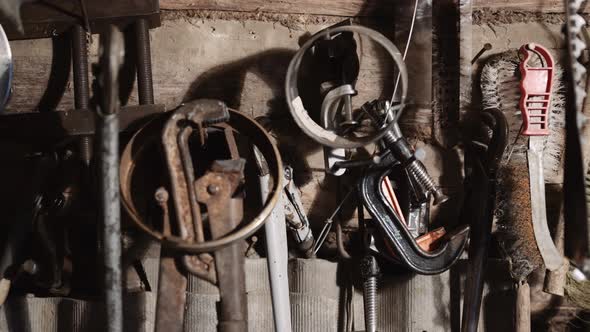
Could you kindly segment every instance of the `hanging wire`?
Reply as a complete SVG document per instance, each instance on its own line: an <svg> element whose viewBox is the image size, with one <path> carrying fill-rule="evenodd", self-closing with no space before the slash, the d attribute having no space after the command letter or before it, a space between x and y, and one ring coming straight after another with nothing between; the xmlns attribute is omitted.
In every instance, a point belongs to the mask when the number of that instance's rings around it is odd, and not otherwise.
<svg viewBox="0 0 590 332"><path fill-rule="evenodd" d="M405 60L408 52L409 47L413 34L414 27L417 14L418 2L418 0L415 0L413 15L407 40L403 56L403 60ZM400 73L398 73L397 76L396 80L392 97L391 104L394 102L399 84L400 78Z"/></svg>
<svg viewBox="0 0 590 332"><path fill-rule="evenodd" d="M345 196L330 216L330 217L325 220L325 224L320 233L317 240L313 251L315 256L325 241L332 226L333 220L340 210L344 204L350 196L354 189L351 189Z"/></svg>

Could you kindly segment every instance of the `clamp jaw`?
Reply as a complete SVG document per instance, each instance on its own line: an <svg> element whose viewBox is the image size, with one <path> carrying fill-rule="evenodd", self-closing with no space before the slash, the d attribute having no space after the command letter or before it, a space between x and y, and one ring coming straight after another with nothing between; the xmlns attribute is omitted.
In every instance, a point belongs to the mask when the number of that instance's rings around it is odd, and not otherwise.
<svg viewBox="0 0 590 332"><path fill-rule="evenodd" d="M385 239L394 247L397 258L404 265L416 273L429 275L442 273L458 260L463 251L468 239L469 227L465 225L444 236L448 241L440 244L437 249L430 251L423 250L408 229L398 213L388 204L381 188L383 180L389 173L395 162L389 158L384 164L369 168L361 179L358 185L361 200L373 218Z"/></svg>

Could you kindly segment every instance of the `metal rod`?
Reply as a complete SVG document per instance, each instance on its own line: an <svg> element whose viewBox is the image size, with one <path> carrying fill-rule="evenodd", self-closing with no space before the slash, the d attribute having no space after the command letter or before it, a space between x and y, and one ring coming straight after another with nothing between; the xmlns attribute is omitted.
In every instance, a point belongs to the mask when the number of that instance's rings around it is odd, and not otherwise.
<svg viewBox="0 0 590 332"><path fill-rule="evenodd" d="M73 72L74 92L74 102L76 110L88 110L89 106L90 93L88 73L89 75L88 52L86 36L86 30L80 25L76 25L72 28L71 39ZM89 165L92 158L92 138L89 136L81 136L79 145L80 155L83 162L87 165Z"/></svg>
<svg viewBox="0 0 590 332"><path fill-rule="evenodd" d="M138 96L140 104L153 104L154 102L153 83L151 61L151 57L149 33L149 27L146 19L138 19L135 24L135 28L137 56L137 74Z"/></svg>
<svg viewBox="0 0 590 332"><path fill-rule="evenodd" d="M101 123L101 148L100 177L102 181L102 197L104 256L105 278L105 294L109 332L122 331L122 290L121 267L121 242L118 164L119 160L118 151L118 120L117 115L111 114L103 116Z"/></svg>
<svg viewBox="0 0 590 332"><path fill-rule="evenodd" d="M100 58L101 78L101 98L98 113L100 132L100 165L101 197L103 224L103 241L105 278L104 283L106 314L108 332L122 332L123 326L121 255L120 205L119 178L119 125L117 113L119 109L118 90L118 74L122 61L124 50L122 33L113 26L109 31L101 36L101 45L102 53Z"/></svg>

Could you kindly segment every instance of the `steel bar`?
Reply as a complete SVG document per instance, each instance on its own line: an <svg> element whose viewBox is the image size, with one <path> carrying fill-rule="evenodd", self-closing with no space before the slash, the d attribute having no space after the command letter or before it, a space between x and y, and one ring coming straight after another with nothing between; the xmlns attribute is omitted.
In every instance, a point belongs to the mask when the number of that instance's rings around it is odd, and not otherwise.
<svg viewBox="0 0 590 332"><path fill-rule="evenodd" d="M71 35L72 47L72 56L74 91L74 98L75 108L78 110L88 110L89 106L90 97L89 78L88 49L87 45L86 32L81 25L75 25L72 29ZM79 138L79 142L80 156L85 165L89 165L92 157L92 137L85 135Z"/></svg>
<svg viewBox="0 0 590 332"><path fill-rule="evenodd" d="M146 104L154 104L153 80L152 76L151 57L149 30L149 25L147 19L143 18L139 18L135 24L136 47L137 53L137 82L139 103L143 105Z"/></svg>
<svg viewBox="0 0 590 332"><path fill-rule="evenodd" d="M101 91L100 105L98 110L100 147L100 156L99 175L101 183L101 204L103 227L104 274L104 285L107 328L108 332L122 332L123 322L122 293L121 246L119 175L118 171L119 161L119 126L117 113L119 109L118 90L118 73L122 62L124 51L123 34L113 26L110 31L101 35L100 43L102 52L100 56L101 84Z"/></svg>

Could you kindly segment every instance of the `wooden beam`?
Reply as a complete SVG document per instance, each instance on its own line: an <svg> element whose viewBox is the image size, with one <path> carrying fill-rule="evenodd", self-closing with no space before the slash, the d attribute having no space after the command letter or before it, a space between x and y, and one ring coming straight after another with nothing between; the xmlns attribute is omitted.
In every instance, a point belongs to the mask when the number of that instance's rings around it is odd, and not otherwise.
<svg viewBox="0 0 590 332"><path fill-rule="evenodd" d="M160 0L160 8L166 10L209 10L243 12L258 12L292 14L304 14L353 17L358 16L381 16L387 17L395 15L396 1L362 0L298 0L294 1L272 0ZM487 8L494 10L506 10L551 13L564 13L563 1L559 0L473 0L472 10ZM584 12L589 11L584 8Z"/></svg>
<svg viewBox="0 0 590 332"><path fill-rule="evenodd" d="M555 13L560 13L564 12L564 2L561 0L473 0L473 9L479 9L488 8L496 10L504 10L525 11L532 12Z"/></svg>
<svg viewBox="0 0 590 332"><path fill-rule="evenodd" d="M184 10L188 9L197 10L210 10L244 12L256 12L298 14L327 15L332 16L394 16L395 1L363 0L326 0L322 1L314 0L299 0L295 1L273 0L160 0L160 8L167 10Z"/></svg>

